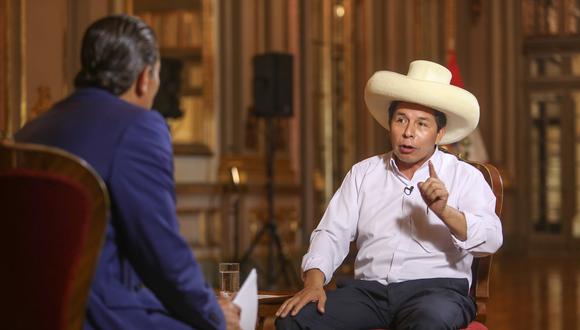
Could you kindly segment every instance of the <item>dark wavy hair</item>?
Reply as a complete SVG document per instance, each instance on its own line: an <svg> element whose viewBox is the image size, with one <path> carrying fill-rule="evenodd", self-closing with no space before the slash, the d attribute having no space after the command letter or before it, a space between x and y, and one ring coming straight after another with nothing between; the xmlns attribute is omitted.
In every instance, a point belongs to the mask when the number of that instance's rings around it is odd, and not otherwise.
<svg viewBox="0 0 580 330"><path fill-rule="evenodd" d="M144 22L138 18L126 15L111 15L94 22L86 31L82 41L81 58L81 69L74 80L75 87L95 87L105 89L116 95L120 95L127 91L137 78L139 73L148 65L154 65L159 57L159 50L154 31Z"/></svg>

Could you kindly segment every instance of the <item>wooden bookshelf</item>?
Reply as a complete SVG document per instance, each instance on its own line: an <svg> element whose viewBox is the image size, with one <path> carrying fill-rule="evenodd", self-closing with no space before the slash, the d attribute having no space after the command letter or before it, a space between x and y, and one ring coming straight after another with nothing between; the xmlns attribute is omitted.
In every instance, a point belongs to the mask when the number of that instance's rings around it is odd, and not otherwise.
<svg viewBox="0 0 580 330"><path fill-rule="evenodd" d="M167 121L173 137L175 154L211 156L215 147L215 119L213 105L213 35L212 31L213 17L211 0L175 0L171 1L133 0L131 6L135 15L140 17L154 29L159 43L162 63L161 70L161 86L153 107L163 114Z"/></svg>

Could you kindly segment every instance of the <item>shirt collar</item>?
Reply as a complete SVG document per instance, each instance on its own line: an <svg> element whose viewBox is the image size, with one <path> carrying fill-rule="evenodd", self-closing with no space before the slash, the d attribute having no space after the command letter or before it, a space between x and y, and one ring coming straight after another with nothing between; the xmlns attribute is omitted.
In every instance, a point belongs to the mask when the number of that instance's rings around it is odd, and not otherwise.
<svg viewBox="0 0 580 330"><path fill-rule="evenodd" d="M411 181L415 181L418 177L420 181L421 179L429 176L428 162L431 161L433 164L437 173L439 173L440 167L442 160L442 152L437 147L435 151L431 156L431 157L424 162L416 171ZM393 152L391 152L389 159L390 169L398 176L408 181L409 181L400 171L397 166Z"/></svg>

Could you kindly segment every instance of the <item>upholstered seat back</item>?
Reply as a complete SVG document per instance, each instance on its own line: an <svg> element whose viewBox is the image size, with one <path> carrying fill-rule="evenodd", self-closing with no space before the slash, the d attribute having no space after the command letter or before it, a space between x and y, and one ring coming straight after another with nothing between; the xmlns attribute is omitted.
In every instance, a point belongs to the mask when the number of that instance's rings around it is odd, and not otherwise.
<svg viewBox="0 0 580 330"><path fill-rule="evenodd" d="M2 236L0 240L0 255L4 269L0 274L0 290L2 296L0 324L8 329L81 329L84 317L86 300L106 228L108 209L108 199L102 181L82 160L56 149L46 147L2 142L0 146L0 192Z"/></svg>

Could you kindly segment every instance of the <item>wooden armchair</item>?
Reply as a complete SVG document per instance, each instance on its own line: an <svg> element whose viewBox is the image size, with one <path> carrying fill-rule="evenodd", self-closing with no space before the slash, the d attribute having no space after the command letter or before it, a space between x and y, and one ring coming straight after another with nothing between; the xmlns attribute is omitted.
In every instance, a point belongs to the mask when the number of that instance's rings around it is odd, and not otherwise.
<svg viewBox="0 0 580 330"><path fill-rule="evenodd" d="M486 304L489 297L489 282L491 269L492 255L484 257L475 258L472 265L472 285L470 289L470 294L475 297L477 305L477 312L476 321L472 322L467 328L467 330L483 330L488 328L484 325L487 318L487 309ZM477 168L483 175L485 179L490 186L496 198L496 207L495 212L501 219L501 214L503 203L503 183L501 175L496 167L488 163L465 161ZM259 293L264 297L259 299L259 308L258 312L259 322L258 328L262 328L266 318L273 317L278 308L286 299L291 297L294 293L287 291L263 291Z"/></svg>
<svg viewBox="0 0 580 330"><path fill-rule="evenodd" d="M474 259L472 266L472 278L471 294L476 298L477 308L477 313L476 320L485 324L487 317L487 309L486 305L489 298L489 284L493 255L488 256ZM488 163L474 162L467 161L473 166L477 168L483 175L485 179L490 186L496 198L496 205L495 212L500 219L503 205L503 181L499 170L494 166Z"/></svg>
<svg viewBox="0 0 580 330"><path fill-rule="evenodd" d="M106 230L109 206L108 195L104 184L97 174L82 160L66 152L50 147L5 141L0 143L0 192L2 236L0 247L0 254L4 269L0 274L0 290L2 297L0 323L5 329L82 329L86 302Z"/></svg>

